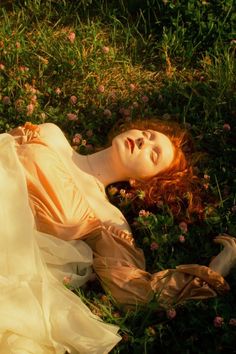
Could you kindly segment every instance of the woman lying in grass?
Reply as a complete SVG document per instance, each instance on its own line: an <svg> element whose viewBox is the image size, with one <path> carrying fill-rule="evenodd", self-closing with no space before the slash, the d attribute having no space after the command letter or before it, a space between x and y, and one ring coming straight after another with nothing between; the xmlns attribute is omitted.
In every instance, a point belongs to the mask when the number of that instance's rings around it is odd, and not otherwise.
<svg viewBox="0 0 236 354"><path fill-rule="evenodd" d="M5 290L1 294L1 318L7 318L1 327L1 352L10 353L10 348L21 349L26 353L64 353L66 350L73 353L107 353L121 339L117 334L118 328L98 321L82 303L79 298L62 285L63 279L68 278L72 286L79 286L89 280L91 265L105 290L109 292L118 304L127 308L145 304L155 298L161 308L190 299L202 299L215 296L228 290L228 285L224 279L236 261L236 245L233 238L226 236L217 236L216 242L223 244L225 249L210 263L209 267L197 265L186 265L152 274L145 271L145 261L142 250L137 248L130 228L122 212L108 201L105 191L106 186L114 182L131 180L132 188L142 188L145 192L146 204L151 205L161 201L168 204L174 214L180 213L181 203L185 203L189 214L202 212L199 183L193 173L190 161L183 152L186 135L179 127L157 121L139 121L124 127L123 131L112 139L112 146L88 156L80 155L73 150L59 127L50 123L42 124L37 126L30 123L1 135L1 189L2 203L6 208L1 220L2 234L1 259L4 259L3 275L6 279L1 287Z"/></svg>

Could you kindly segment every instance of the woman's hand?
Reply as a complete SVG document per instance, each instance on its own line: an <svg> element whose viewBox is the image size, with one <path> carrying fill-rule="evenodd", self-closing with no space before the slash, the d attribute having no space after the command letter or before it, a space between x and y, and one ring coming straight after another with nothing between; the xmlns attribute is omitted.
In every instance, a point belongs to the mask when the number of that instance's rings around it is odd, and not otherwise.
<svg viewBox="0 0 236 354"><path fill-rule="evenodd" d="M229 275L228 274L232 268L236 266L236 238L233 237L226 234L219 234L214 240L214 242L220 244L224 246L224 248L213 260L210 264L209 267L223 276Z"/></svg>

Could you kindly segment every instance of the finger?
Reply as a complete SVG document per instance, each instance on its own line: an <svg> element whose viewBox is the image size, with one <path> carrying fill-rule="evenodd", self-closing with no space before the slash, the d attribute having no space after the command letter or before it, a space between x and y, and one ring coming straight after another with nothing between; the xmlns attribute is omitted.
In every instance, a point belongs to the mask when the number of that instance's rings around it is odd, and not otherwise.
<svg viewBox="0 0 236 354"><path fill-rule="evenodd" d="M222 244L225 246L227 246L236 247L236 239L228 235L218 235L214 240L214 242Z"/></svg>
<svg viewBox="0 0 236 354"><path fill-rule="evenodd" d="M216 243L222 245L226 247L227 246L229 246L229 244L228 240L226 240L222 238L219 237L219 238L216 239L216 238L213 240L215 244Z"/></svg>

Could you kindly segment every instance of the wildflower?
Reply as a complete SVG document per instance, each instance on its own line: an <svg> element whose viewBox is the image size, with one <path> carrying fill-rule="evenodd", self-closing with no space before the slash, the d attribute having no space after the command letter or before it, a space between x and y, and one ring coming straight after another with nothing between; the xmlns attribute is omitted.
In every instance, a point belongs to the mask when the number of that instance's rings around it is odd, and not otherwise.
<svg viewBox="0 0 236 354"><path fill-rule="evenodd" d="M37 96L35 95L34 94L31 98L31 102L32 104L36 104L37 100Z"/></svg>
<svg viewBox="0 0 236 354"><path fill-rule="evenodd" d="M131 91L133 91L137 88L136 87L132 82L129 86Z"/></svg>
<svg viewBox="0 0 236 354"><path fill-rule="evenodd" d="M148 96L145 95L141 97L141 100L145 103L147 103L149 100Z"/></svg>
<svg viewBox="0 0 236 354"><path fill-rule="evenodd" d="M152 242L150 246L150 250L153 251L157 250L159 247L158 243L156 242Z"/></svg>
<svg viewBox="0 0 236 354"><path fill-rule="evenodd" d="M151 213L150 212L143 209L139 211L139 217L146 217L150 215Z"/></svg>
<svg viewBox="0 0 236 354"><path fill-rule="evenodd" d="M29 71L29 68L25 66L20 66L19 69L21 72L25 72Z"/></svg>
<svg viewBox="0 0 236 354"><path fill-rule="evenodd" d="M78 134L75 134L72 140L74 144L80 144L82 140L82 135L77 133Z"/></svg>
<svg viewBox="0 0 236 354"><path fill-rule="evenodd" d="M126 195L126 190L124 189L120 189L120 195L123 197L127 196Z"/></svg>
<svg viewBox="0 0 236 354"><path fill-rule="evenodd" d="M129 183L131 187L134 187L136 184L136 180L131 178L130 180L129 178Z"/></svg>
<svg viewBox="0 0 236 354"><path fill-rule="evenodd" d="M172 309L167 310L166 314L168 319L172 320L173 319L176 317L176 311L173 307Z"/></svg>
<svg viewBox="0 0 236 354"><path fill-rule="evenodd" d="M6 105L10 105L11 102L9 96L4 96L2 99L3 104Z"/></svg>
<svg viewBox="0 0 236 354"><path fill-rule="evenodd" d="M155 329L151 326L149 326L146 330L147 335L150 336L155 336L156 334L156 333Z"/></svg>
<svg viewBox="0 0 236 354"><path fill-rule="evenodd" d="M108 46L103 46L102 50L104 54L108 54L110 50Z"/></svg>
<svg viewBox="0 0 236 354"><path fill-rule="evenodd" d="M226 131L230 131L231 130L231 126L227 123L226 122L223 126L223 130Z"/></svg>
<svg viewBox="0 0 236 354"><path fill-rule="evenodd" d="M27 83L24 85L24 86L27 92L32 94L36 94L37 92L37 90L31 85Z"/></svg>
<svg viewBox="0 0 236 354"><path fill-rule="evenodd" d="M224 319L220 316L216 316L213 321L214 326L217 328L218 328L222 327L224 323Z"/></svg>
<svg viewBox="0 0 236 354"><path fill-rule="evenodd" d="M203 186L205 190L208 190L209 186L209 183L204 183Z"/></svg>
<svg viewBox="0 0 236 354"><path fill-rule="evenodd" d="M99 317L102 317L102 313L100 309L98 307L94 306L91 308L91 312L95 315Z"/></svg>
<svg viewBox="0 0 236 354"><path fill-rule="evenodd" d="M110 110L109 109L105 109L103 113L105 115L103 116L110 117L111 117L112 114Z"/></svg>
<svg viewBox="0 0 236 354"><path fill-rule="evenodd" d="M90 128L86 133L86 134L88 137L92 137L93 136L93 132Z"/></svg>
<svg viewBox="0 0 236 354"><path fill-rule="evenodd" d="M210 180L210 176L206 174L204 174L204 179L206 180Z"/></svg>
<svg viewBox="0 0 236 354"><path fill-rule="evenodd" d="M78 119L77 115L73 113L68 113L67 115L67 119L71 121L77 121Z"/></svg>
<svg viewBox="0 0 236 354"><path fill-rule="evenodd" d="M1 63L0 64L0 70L5 70L5 65Z"/></svg>
<svg viewBox="0 0 236 354"><path fill-rule="evenodd" d="M86 138L85 140L84 138L81 143L82 146L86 146L87 142Z"/></svg>
<svg viewBox="0 0 236 354"><path fill-rule="evenodd" d="M104 85L99 85L98 88L98 92L100 93L104 93L105 89Z"/></svg>
<svg viewBox="0 0 236 354"><path fill-rule="evenodd" d="M236 326L236 318L231 318L229 321L229 325L234 326Z"/></svg>
<svg viewBox="0 0 236 354"><path fill-rule="evenodd" d="M41 119L44 121L46 119L46 115L43 111L40 115Z"/></svg>
<svg viewBox="0 0 236 354"><path fill-rule="evenodd" d="M122 337L122 339L124 342L128 342L129 340L129 336L126 332Z"/></svg>
<svg viewBox="0 0 236 354"><path fill-rule="evenodd" d="M179 238L178 238L180 243L184 243L185 241L185 236L184 235L180 235Z"/></svg>
<svg viewBox="0 0 236 354"><path fill-rule="evenodd" d="M144 200L145 196L145 191L141 190L139 190L136 192L139 199Z"/></svg>
<svg viewBox="0 0 236 354"><path fill-rule="evenodd" d="M70 32L68 35L68 37L69 41L73 44L75 40L76 37L75 32Z"/></svg>
<svg viewBox="0 0 236 354"><path fill-rule="evenodd" d="M116 318L120 318L121 316L121 314L117 311L113 313L113 317Z"/></svg>
<svg viewBox="0 0 236 354"><path fill-rule="evenodd" d="M34 113L35 105L32 103L31 103L27 105L27 114L26 112L27 116L32 115L33 111Z"/></svg>
<svg viewBox="0 0 236 354"><path fill-rule="evenodd" d="M18 50L21 46L20 42L17 41L15 44L15 45Z"/></svg>
<svg viewBox="0 0 236 354"><path fill-rule="evenodd" d="M139 105L138 102L133 102L132 107L136 109L140 106Z"/></svg>
<svg viewBox="0 0 236 354"><path fill-rule="evenodd" d="M74 105L76 104L78 100L76 96L74 95L73 94L70 98L70 102L73 106Z"/></svg>
<svg viewBox="0 0 236 354"><path fill-rule="evenodd" d="M60 95L62 91L61 90L58 86L55 90L55 93L58 95Z"/></svg>
<svg viewBox="0 0 236 354"><path fill-rule="evenodd" d="M130 192L128 193L126 193L126 197L127 199L131 199L133 196L134 195Z"/></svg>
<svg viewBox="0 0 236 354"><path fill-rule="evenodd" d="M232 39L230 43L231 44L236 44L236 39Z"/></svg>
<svg viewBox="0 0 236 354"><path fill-rule="evenodd" d="M180 221L179 227L183 233L187 233L188 231L188 224L187 226L186 222L182 221L181 223Z"/></svg>
<svg viewBox="0 0 236 354"><path fill-rule="evenodd" d="M101 301L107 303L105 302L109 302L109 300L108 296L103 294L103 295L100 296L100 299Z"/></svg>
<svg viewBox="0 0 236 354"><path fill-rule="evenodd" d="M71 277L67 276L66 275L63 279L64 286L65 285L69 285L71 281Z"/></svg>
<svg viewBox="0 0 236 354"><path fill-rule="evenodd" d="M125 191L127 190L123 189L120 189L120 194L123 198L130 199L131 199L133 195L131 195L133 194Z"/></svg>
<svg viewBox="0 0 236 354"><path fill-rule="evenodd" d="M113 196L117 194L118 193L118 189L116 187L112 186L110 188L109 186L108 192L110 196Z"/></svg>

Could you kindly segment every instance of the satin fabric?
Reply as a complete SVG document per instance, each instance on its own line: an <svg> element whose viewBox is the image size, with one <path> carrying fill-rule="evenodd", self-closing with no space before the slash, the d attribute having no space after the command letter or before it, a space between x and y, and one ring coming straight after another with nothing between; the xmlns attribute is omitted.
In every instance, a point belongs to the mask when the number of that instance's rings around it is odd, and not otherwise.
<svg viewBox="0 0 236 354"><path fill-rule="evenodd" d="M118 327L104 323L88 309L78 297L64 286L62 282L64 277L74 275L73 281L76 286L84 284L91 273L92 255L91 249L82 241L68 242L36 230L35 225L35 219L30 206L25 174L16 152L14 138L8 134L0 134L0 141L0 228L1 232L0 247L0 353L7 354L64 354L66 350L70 353L91 354L104 354L109 352L121 338L117 333Z"/></svg>

